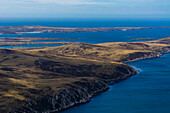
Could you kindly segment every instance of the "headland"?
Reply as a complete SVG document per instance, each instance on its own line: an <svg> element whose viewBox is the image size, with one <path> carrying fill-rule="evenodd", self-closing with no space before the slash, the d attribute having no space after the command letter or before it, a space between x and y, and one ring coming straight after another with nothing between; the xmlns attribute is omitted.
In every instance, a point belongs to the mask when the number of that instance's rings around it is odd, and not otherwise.
<svg viewBox="0 0 170 113"><path fill-rule="evenodd" d="M129 62L142 59L159 57L165 53L170 53L170 37L159 39L159 40L143 42L113 42L107 43L93 44L78 42L56 47L24 48L4 49L0 49L0 77L1 75L0 83L0 100L1 98L0 107L0 112L24 112L28 113L41 112L55 112L60 111L79 104L87 102L95 95L101 92L105 91L109 89L109 84L113 84L119 81L124 80L131 76L137 74L136 70L122 62Z"/></svg>

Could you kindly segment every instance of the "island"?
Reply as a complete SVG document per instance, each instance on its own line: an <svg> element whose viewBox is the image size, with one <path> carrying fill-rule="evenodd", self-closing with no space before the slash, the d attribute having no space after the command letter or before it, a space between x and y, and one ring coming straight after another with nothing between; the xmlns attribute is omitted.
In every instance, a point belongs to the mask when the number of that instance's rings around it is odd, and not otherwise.
<svg viewBox="0 0 170 113"><path fill-rule="evenodd" d="M151 40L156 38L138 38L136 39L131 39L131 41L136 41L147 40Z"/></svg>
<svg viewBox="0 0 170 113"><path fill-rule="evenodd" d="M16 45L17 46L22 45L37 44L68 44L72 42L55 42L58 41L65 40L69 40L78 39L76 38L47 38L33 37L20 37L10 38L6 37L4 38L0 38L0 47L5 46L12 46ZM46 41L54 41L52 42L45 42ZM41 42L42 40L43 42Z"/></svg>
<svg viewBox="0 0 170 113"><path fill-rule="evenodd" d="M31 26L0 26L0 34L15 34L32 33L62 33L79 32L93 32L110 31L122 31L133 30L150 29L155 29L170 28L170 27L99 27L95 28L89 27L52 27L44 26L35 25Z"/></svg>
<svg viewBox="0 0 170 113"><path fill-rule="evenodd" d="M170 37L159 39L160 40L141 42L116 42L93 44L78 42L56 47L23 48L5 49L1 48L0 51L0 95L0 112L5 113L5 112L14 113L35 113L39 112L40 113L44 112L49 113L58 112L73 106L87 102L94 96L100 93L109 89L109 85L127 79L138 72L133 68L124 63L148 58L154 58L159 57L165 53L170 53Z"/></svg>

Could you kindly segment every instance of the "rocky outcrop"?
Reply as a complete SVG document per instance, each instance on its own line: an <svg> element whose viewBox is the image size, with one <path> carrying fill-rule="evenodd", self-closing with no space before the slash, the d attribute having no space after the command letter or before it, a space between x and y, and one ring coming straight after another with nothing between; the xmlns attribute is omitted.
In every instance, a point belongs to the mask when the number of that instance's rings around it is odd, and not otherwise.
<svg viewBox="0 0 170 113"><path fill-rule="evenodd" d="M52 113L66 109L72 106L90 101L91 98L95 95L101 92L105 91L109 89L108 85L103 81L101 80L95 80L97 79L89 81L84 80L83 82L76 82L73 84L68 86L71 88L60 90L54 97L48 96L44 97L39 100L35 101L30 101L32 102L27 103L27 105L21 108L17 108L13 111L11 111L11 113L15 112L16 113Z"/></svg>
<svg viewBox="0 0 170 113"><path fill-rule="evenodd" d="M129 67L131 66L123 65L126 67L117 67L117 70L121 70L116 72L114 76L111 77L113 79L100 79L94 78L91 80L89 80L85 79L81 81L75 82L72 84L68 84L66 89L63 89L58 92L54 97L50 96L46 96L35 101L31 101L26 104L27 105L21 108L17 108L13 111L11 111L11 113L15 112L16 113L52 113L64 110L75 105L77 105L88 102L94 96L109 89L109 84L112 84L121 80L123 80L137 73L136 72L133 68ZM114 80L113 78L114 77Z"/></svg>
<svg viewBox="0 0 170 113"><path fill-rule="evenodd" d="M67 108L74 105L84 103L91 100L89 99L91 98L95 95L101 92L105 91L109 88L107 84L99 80L95 80L91 82L79 82L75 83L75 84L80 87L74 87L74 85L71 89L67 90L63 90L61 91L53 98L52 103L54 109L56 109L53 111L59 111Z"/></svg>
<svg viewBox="0 0 170 113"><path fill-rule="evenodd" d="M166 53L169 53L170 51L170 47L162 47L164 48L160 48L153 52L137 52L129 54L129 57L125 59L122 59L123 62L130 62L144 59L153 58L159 57Z"/></svg>

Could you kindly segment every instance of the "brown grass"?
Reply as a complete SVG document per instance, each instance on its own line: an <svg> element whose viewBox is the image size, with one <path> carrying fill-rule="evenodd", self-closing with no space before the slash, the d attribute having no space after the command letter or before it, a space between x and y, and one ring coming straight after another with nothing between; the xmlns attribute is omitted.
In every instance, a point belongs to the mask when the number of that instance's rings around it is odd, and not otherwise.
<svg viewBox="0 0 170 113"><path fill-rule="evenodd" d="M169 41L170 38L165 38L156 41L144 42L129 42L105 43L97 44L79 43L75 43L62 46L58 47L30 48L24 49L14 49L10 50L4 49L0 49L0 96L0 106L4 106L0 108L0 112L4 112L10 110L8 109L24 105L27 100L35 100L44 96L49 95L53 96L60 90L69 88L69 84L73 84L77 81L89 81L98 78L105 80L113 76L112 80L121 74L123 70L118 70L118 68L130 68L130 67L120 62L130 59L134 56L141 54L157 52L159 49L170 46ZM39 62L39 64L35 63Z"/></svg>

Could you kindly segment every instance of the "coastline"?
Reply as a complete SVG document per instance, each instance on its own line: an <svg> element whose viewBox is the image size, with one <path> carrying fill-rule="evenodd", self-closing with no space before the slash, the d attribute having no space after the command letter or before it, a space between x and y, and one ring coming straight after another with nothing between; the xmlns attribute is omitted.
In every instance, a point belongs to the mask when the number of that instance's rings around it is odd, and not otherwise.
<svg viewBox="0 0 170 113"><path fill-rule="evenodd" d="M31 113L41 112L42 107L42 105L45 110L44 113L52 113L61 112L75 106L80 106L78 105L84 104L90 101L93 97L102 93L110 89L109 85L114 85L114 84L122 81L127 79L132 76L137 74L136 70L133 71L135 72L128 74L130 75L125 75L125 77L120 79L119 78L113 82L113 80L108 80L107 82L102 80L94 79L94 81L88 82L81 82L75 84L78 84L78 87L71 86L74 87L69 89L59 91L54 97L49 96L42 98L39 100L35 101L31 101L26 104L27 107L25 108L26 107L21 108L23 107L13 110L16 112L27 112L25 113L33 112ZM36 110L34 110L35 105L38 109ZM51 106L53 106L52 110L50 110L51 108ZM45 103L41 103L44 101L45 101ZM48 101L51 100L53 101ZM47 105L49 106L46 106Z"/></svg>
<svg viewBox="0 0 170 113"><path fill-rule="evenodd" d="M119 43L90 44L84 43L77 43L56 47L51 47L27 49L20 50L12 49L10 50L6 49L2 49L1 52L2 56L10 57L0 61L3 62L8 61L12 64L12 59L21 58L21 57L31 59L29 62L25 61L24 63L20 64L15 63L15 65L25 65L30 70L33 66L36 69L43 71L40 73L51 73L40 81L36 77L36 85L31 87L33 91L36 95L37 89L34 89L35 86L40 85L39 82L44 84L45 81L50 84L49 80L54 82L53 84L56 89L56 84L56 83L60 81L67 81L73 79L72 81L67 83L61 84L62 87L51 91L51 87L46 84L40 89L45 91L42 93L47 93L33 100L25 101L25 105L20 107L16 107L10 111L11 113L16 112L30 112L34 113L39 112L45 112L49 113L58 112L76 105L82 104L90 101L92 97L96 95L109 89L109 86L126 79L138 73L136 70L128 65L122 63L126 58L126 62L130 62L144 59L160 57L162 55L170 52L170 48L168 44L170 37L158 40L149 42ZM107 55L108 58L104 57L107 61L102 61L103 57L100 57L100 54L96 51L106 52L104 51L114 54L115 47L121 50L130 52L131 53L122 54L124 57L120 60L115 57L111 58ZM20 83L19 78L8 78L11 80ZM60 78L54 78L57 77L50 74L54 74L59 72ZM26 82L20 82L24 85L30 88L27 84L31 84ZM0 68L7 71L11 68ZM65 80L65 75L62 74L66 74L66 77L71 76ZM89 53L92 49L93 54ZM145 50L141 49L141 47L147 49ZM147 51L149 47L151 51ZM49 76L53 78L45 78ZM34 80L32 76L30 80ZM95 59L89 59L93 57ZM32 62L34 64L28 64ZM50 91L51 93L53 94L49 95ZM130 47L132 46L134 50ZM30 79L25 79L28 81ZM120 54L119 57L121 58Z"/></svg>
<svg viewBox="0 0 170 113"><path fill-rule="evenodd" d="M14 34L31 33L64 33L81 32L96 32L113 31L124 31L133 30L150 29L159 29L170 28L170 27L97 27L99 28L91 27L51 27L35 25L31 25L33 26L0 26L0 34Z"/></svg>
<svg viewBox="0 0 170 113"><path fill-rule="evenodd" d="M123 79L114 80L114 83L111 79L111 81L107 83L102 83L102 81L95 80L97 81L93 82L92 83L92 84L102 86L102 88L100 89L95 89L95 87L93 88L94 92L90 93L85 93L81 95L88 95L88 97L84 97L80 98L80 100L70 102L69 105L66 106L64 103L65 102L68 104L67 102L71 101L68 99L75 97L73 96L78 96L79 94L74 93L77 92L83 93L85 91L80 92L80 90L85 88L89 89L89 88L94 85L92 85L88 87L84 87L84 84L83 87L81 85L80 87L76 89L62 90L58 93L57 93L55 97L50 97L52 100L57 102L58 100L56 99L61 99L60 102L65 101L62 103L56 103L61 107L54 109L56 110L49 111L45 111L48 113L52 113L61 112L75 106L80 106L78 105L84 104L92 100L90 99L97 95L109 90L110 89L109 85L113 85L120 82L125 80L132 76L136 75L139 71L138 71L139 69L132 66L133 70L134 68L136 72L127 77ZM147 58L142 58L142 59L139 60L149 59ZM137 60L132 60L134 61L130 61L128 62L139 61ZM38 104L35 101L33 105L34 107L35 103ZM157 57L151 57L154 58L159 58ZM98 82L101 83L103 84L98 84ZM167 54L165 53L161 55ZM62 99L60 98L61 96L62 98ZM47 101L49 99L48 97ZM87 84L89 84L88 82ZM30 102L29 104L31 104ZM51 104L50 102L49 104ZM35 112L37 112L36 110ZM150 56L149 58L150 59ZM63 95L65 96L62 96ZM65 97L67 98L64 98Z"/></svg>
<svg viewBox="0 0 170 113"><path fill-rule="evenodd" d="M61 111L71 108L69 107L74 107L74 106L83 104L89 102L91 99L92 98L97 94L107 91L109 89L110 89L109 85L114 85L114 84L122 81L127 79L132 76L136 75L136 74L142 70L139 69L129 65L131 67L134 69L135 69L136 73L134 74L132 74L126 78L125 78L121 80L117 80L113 82L112 81L107 83L107 88L101 91L95 92L93 92L95 93L91 95L93 96L91 96L85 101L81 103L80 101L80 103L76 103L72 105L60 110L56 110L55 113L57 111ZM156 56L150 57L150 55L147 59L147 57L135 60L128 61L128 62L132 62L140 60L149 59L155 58L159 58L160 56L158 57L154 57ZM161 56L163 56L165 54L167 53L165 53L162 53ZM54 113L50 111L48 111L51 113ZM170 53L170 51L168 52L166 52L169 53Z"/></svg>

